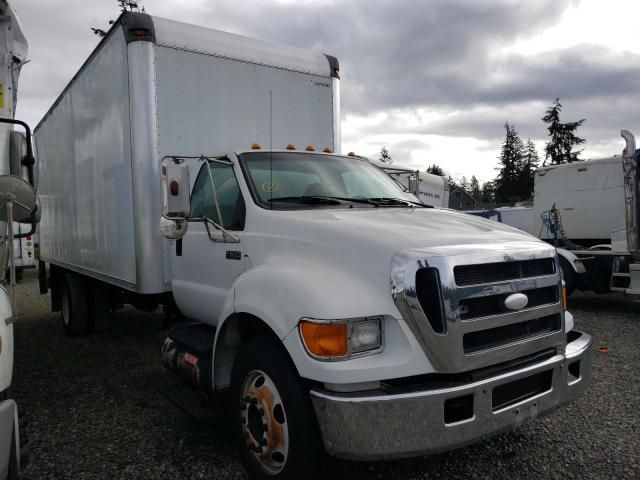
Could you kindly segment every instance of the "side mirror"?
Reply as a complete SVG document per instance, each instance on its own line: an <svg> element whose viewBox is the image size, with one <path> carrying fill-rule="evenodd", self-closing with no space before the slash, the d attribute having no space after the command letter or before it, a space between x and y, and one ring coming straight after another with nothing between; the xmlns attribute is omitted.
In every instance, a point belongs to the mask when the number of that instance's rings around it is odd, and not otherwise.
<svg viewBox="0 0 640 480"><path fill-rule="evenodd" d="M190 187L189 170L188 165L182 160L168 157L163 160L161 168L162 172L163 194L163 209L162 213L163 217L172 220L188 218L191 209L190 202Z"/></svg>

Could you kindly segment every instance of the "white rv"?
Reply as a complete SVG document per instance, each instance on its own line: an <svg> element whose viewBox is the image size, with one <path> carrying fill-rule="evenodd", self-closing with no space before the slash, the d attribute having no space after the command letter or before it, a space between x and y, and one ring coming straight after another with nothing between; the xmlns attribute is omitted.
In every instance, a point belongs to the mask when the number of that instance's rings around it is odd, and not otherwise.
<svg viewBox="0 0 640 480"><path fill-rule="evenodd" d="M227 395L236 444L251 478L322 478L323 454L362 460L401 457L451 449L513 427L577 398L590 383L591 337L574 329L571 315L565 310L556 253L553 248L514 229L455 212L424 205L366 159L340 154L339 72L336 58L146 15L126 13L116 23L36 128L42 210L40 248L54 310L61 310L63 327L72 337L107 327L110 309L123 301L148 311L162 304L189 319L170 330L162 348L162 362L184 381L184 389L165 393L188 410L188 394Z"/></svg>

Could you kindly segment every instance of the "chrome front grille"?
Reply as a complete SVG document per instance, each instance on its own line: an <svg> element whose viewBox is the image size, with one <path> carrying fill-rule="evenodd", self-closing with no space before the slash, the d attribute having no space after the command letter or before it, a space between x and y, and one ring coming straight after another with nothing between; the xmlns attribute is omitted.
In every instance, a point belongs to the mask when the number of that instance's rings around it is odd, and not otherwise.
<svg viewBox="0 0 640 480"><path fill-rule="evenodd" d="M467 265L459 265L454 267L454 273L456 284L460 286L477 285L509 280L547 275L551 275L555 273L555 263L553 258L530 259L529 260Z"/></svg>
<svg viewBox="0 0 640 480"><path fill-rule="evenodd" d="M433 365L439 372L454 373L483 367L525 356L551 347L560 348L567 342L564 336L564 317L561 301L561 281L554 249L537 241L494 246L453 246L424 250L418 249L400 252L393 258L391 275L392 293L396 304ZM505 298L514 293L524 293L530 300L521 310L512 311L505 307Z"/></svg>

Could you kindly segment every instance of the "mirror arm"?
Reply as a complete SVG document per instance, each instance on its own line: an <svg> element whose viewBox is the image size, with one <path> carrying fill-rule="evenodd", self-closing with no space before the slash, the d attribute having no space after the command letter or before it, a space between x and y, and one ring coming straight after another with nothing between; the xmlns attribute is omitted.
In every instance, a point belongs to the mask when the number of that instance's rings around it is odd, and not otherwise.
<svg viewBox="0 0 640 480"><path fill-rule="evenodd" d="M31 129L27 123L20 120L5 118L0 118L0 123L4 123L22 126L25 131L27 152L26 156L22 159L22 164L27 167L28 176L28 180L31 186L35 188L34 168L35 162L35 158L33 154L32 137ZM34 210L31 215L31 227L29 232L24 233L14 234L14 238L17 239L25 238L34 234L36 230L37 221L37 216Z"/></svg>
<svg viewBox="0 0 640 480"><path fill-rule="evenodd" d="M210 239L215 242L211 234L210 225L211 225L218 231L222 232L223 236L225 242L230 243L239 243L240 239L235 235L231 233L223 227L204 215L203 219L205 224L206 229Z"/></svg>

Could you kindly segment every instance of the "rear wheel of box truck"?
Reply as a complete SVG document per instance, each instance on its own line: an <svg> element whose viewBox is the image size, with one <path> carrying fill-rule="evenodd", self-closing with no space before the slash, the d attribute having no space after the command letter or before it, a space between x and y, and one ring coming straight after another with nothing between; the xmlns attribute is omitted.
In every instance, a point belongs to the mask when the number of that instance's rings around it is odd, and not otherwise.
<svg viewBox="0 0 640 480"><path fill-rule="evenodd" d="M71 273L67 273L62 276L61 310L64 329L68 336L75 337L85 335L89 332L88 311L88 299L87 290L82 278L75 274Z"/></svg>
<svg viewBox="0 0 640 480"><path fill-rule="evenodd" d="M255 337L248 340L240 349L234 362L231 381L231 406L237 443L244 464L251 479L311 479L321 476L324 452L316 419L311 403L308 390L303 384L289 358L271 338Z"/></svg>

